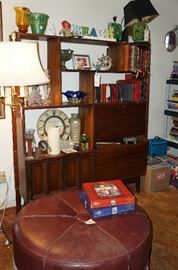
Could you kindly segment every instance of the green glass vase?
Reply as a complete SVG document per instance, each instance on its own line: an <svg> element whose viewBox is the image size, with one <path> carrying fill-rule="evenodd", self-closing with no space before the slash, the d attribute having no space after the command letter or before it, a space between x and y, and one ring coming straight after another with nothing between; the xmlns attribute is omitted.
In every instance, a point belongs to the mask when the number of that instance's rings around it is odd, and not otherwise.
<svg viewBox="0 0 178 270"><path fill-rule="evenodd" d="M47 26L49 16L47 14L41 13L31 13L29 18L31 29L33 34L44 34Z"/></svg>

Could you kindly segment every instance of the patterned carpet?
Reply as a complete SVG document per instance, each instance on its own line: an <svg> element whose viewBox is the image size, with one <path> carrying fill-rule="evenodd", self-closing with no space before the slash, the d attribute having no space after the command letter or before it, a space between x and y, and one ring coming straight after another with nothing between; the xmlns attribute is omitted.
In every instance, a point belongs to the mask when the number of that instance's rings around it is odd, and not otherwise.
<svg viewBox="0 0 178 270"><path fill-rule="evenodd" d="M178 189L172 187L167 190L163 192L146 193L142 192L139 194L135 194L137 198L137 203L145 209L150 217L152 221L153 225L153 239L151 261L151 270L178 270ZM6 239L2 233L0 233L0 269L5 270L13 270L12 261L12 245L8 246L5 245L5 241ZM14 220L15 214L15 209L7 209L4 221L4 224L8 224Z"/></svg>
<svg viewBox="0 0 178 270"><path fill-rule="evenodd" d="M178 189L172 187L164 192L142 193L136 195L138 204L144 208L147 212L151 219L153 224L153 240L152 245L151 266L151 270L178 270Z"/></svg>

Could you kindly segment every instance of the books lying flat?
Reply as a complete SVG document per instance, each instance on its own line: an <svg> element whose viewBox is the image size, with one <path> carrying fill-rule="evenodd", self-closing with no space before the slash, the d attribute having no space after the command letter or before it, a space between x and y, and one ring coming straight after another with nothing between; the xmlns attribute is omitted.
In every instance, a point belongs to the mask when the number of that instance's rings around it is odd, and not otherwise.
<svg viewBox="0 0 178 270"><path fill-rule="evenodd" d="M121 180L110 180L112 181L93 182L83 183L82 188L86 193L88 202L90 208L98 208L112 206L121 205L134 204L135 202L135 197L126 187Z"/></svg>
<svg viewBox="0 0 178 270"><path fill-rule="evenodd" d="M97 208L91 208L87 196L86 192L82 191L80 193L80 198L85 207L86 208L87 208L93 219L95 219L108 216L122 214L127 212L134 211L135 209L135 204L131 203L132 204L127 204L112 206Z"/></svg>

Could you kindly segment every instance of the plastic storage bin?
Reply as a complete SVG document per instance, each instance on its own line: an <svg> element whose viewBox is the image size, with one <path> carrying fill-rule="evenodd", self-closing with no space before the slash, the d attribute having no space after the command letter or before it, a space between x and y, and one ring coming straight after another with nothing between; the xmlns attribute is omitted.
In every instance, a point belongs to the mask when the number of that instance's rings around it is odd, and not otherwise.
<svg viewBox="0 0 178 270"><path fill-rule="evenodd" d="M149 156L161 156L166 154L167 150L167 141L158 137L156 137L154 138L149 140L149 145L148 152Z"/></svg>
<svg viewBox="0 0 178 270"><path fill-rule="evenodd" d="M170 181L171 169L169 165L164 162L161 162L161 161L156 164L154 162L152 166L150 163L147 167L146 175L142 178L141 186L141 190L148 192L161 191L167 189L169 186Z"/></svg>

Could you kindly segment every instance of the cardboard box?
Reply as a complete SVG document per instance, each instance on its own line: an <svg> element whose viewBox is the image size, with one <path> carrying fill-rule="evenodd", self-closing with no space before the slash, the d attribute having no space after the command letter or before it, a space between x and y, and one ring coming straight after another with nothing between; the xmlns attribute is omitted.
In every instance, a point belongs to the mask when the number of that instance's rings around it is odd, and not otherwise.
<svg viewBox="0 0 178 270"><path fill-rule="evenodd" d="M147 165L147 170L146 175L142 178L141 189L142 190L146 192L162 191L163 190L168 188L169 186L170 180L171 170L169 165L164 163L159 163L161 164L151 165Z"/></svg>

